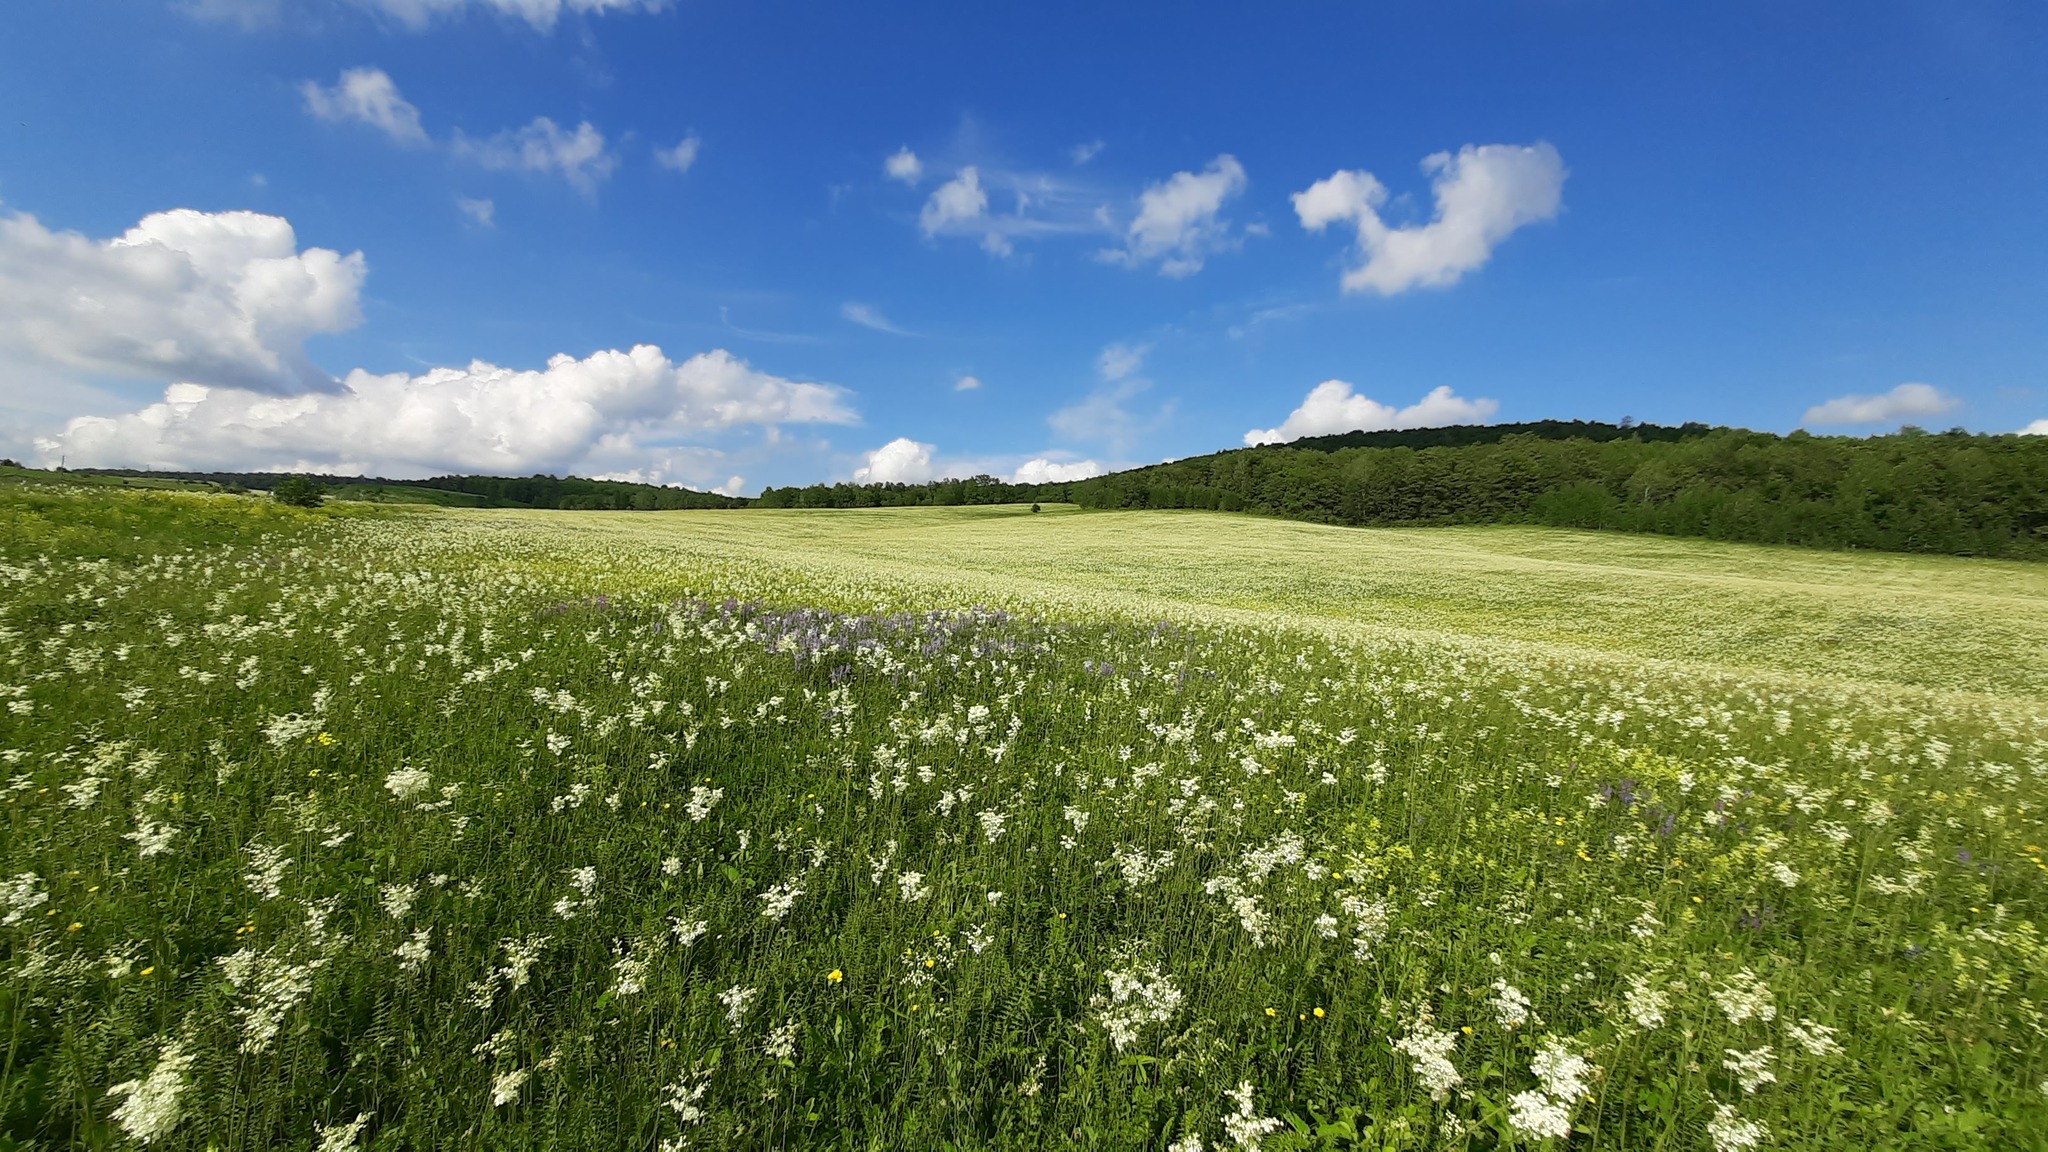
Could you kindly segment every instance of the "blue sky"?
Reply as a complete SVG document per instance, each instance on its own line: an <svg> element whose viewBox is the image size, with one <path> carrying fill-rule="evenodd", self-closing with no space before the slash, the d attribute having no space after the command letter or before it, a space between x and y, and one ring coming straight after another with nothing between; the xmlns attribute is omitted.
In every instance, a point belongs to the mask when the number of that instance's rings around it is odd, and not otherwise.
<svg viewBox="0 0 2048 1152"><path fill-rule="evenodd" d="M1054 477L1346 427L1577 417L1867 433L1899 426L2048 429L2048 8L2025 4L1334 3L1298 5L909 4L888 6L621 0L35 0L11 13L0 65L0 452L76 465L597 473L751 492L766 484L983 472Z"/></svg>

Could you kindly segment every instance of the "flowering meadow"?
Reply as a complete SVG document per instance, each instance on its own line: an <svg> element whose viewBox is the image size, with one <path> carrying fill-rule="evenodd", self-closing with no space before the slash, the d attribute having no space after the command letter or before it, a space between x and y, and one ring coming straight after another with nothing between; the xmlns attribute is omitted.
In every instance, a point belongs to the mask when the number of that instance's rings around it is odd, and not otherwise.
<svg viewBox="0 0 2048 1152"><path fill-rule="evenodd" d="M11 486L0 490L0 1020L0 1148L842 1148L900 1149L2048 1148L2048 827L2048 577L2019 564L1827 554L1529 529L1344 530L1221 515L1002 509L598 514L285 508L245 497Z"/></svg>

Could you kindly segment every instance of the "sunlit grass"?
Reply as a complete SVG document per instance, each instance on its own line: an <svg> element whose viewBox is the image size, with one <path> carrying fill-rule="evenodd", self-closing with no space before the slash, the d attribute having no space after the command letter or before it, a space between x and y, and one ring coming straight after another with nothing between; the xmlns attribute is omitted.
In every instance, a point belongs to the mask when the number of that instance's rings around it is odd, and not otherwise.
<svg viewBox="0 0 2048 1152"><path fill-rule="evenodd" d="M6 961L0 1138L51 1147L275 1147L1480 1148L1541 1144L1638 1148L2038 1146L2048 1131L2043 830L2042 577L2024 566L1830 555L1528 530L1343 531L1207 514L915 510L869 513L298 512L243 498L31 491L0 493L0 953Z"/></svg>

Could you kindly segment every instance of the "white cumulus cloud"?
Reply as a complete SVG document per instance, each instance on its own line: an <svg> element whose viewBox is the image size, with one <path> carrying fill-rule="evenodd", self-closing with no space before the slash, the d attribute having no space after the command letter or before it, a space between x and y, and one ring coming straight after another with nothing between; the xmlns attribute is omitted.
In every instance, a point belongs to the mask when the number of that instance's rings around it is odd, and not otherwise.
<svg viewBox="0 0 2048 1152"><path fill-rule="evenodd" d="M1332 378L1317 385L1277 428L1248 430L1243 441L1248 446L1289 442L1302 437L1335 434L1357 430L1372 431L1475 423L1487 419L1498 410L1498 402L1489 398L1467 399L1456 396L1450 386L1439 386L1413 405L1397 409L1355 392L1348 382Z"/></svg>
<svg viewBox="0 0 2048 1152"><path fill-rule="evenodd" d="M1910 382L1899 385L1887 392L1875 395L1853 394L1834 398L1808 409L1802 419L1803 423L1821 426L1883 423L1913 417L1936 415L1952 410L1960 404L1959 399L1925 383Z"/></svg>
<svg viewBox="0 0 2048 1152"><path fill-rule="evenodd" d="M29 214L0 217L0 344L18 369L34 363L89 376L196 381L266 394L331 389L335 383L306 357L302 342L311 334L341 332L360 322L359 293L367 271L363 255L320 248L299 249L292 225L283 218L244 211L209 213L180 209L149 215L119 237L97 241L75 232L49 230Z"/></svg>
<svg viewBox="0 0 2048 1152"><path fill-rule="evenodd" d="M884 170L888 177L913 186L920 180L923 170L922 163L912 150L905 146L885 159Z"/></svg>
<svg viewBox="0 0 2048 1152"><path fill-rule="evenodd" d="M688 172L694 164L698 156L701 146L701 139L694 135L689 135L670 148L654 148L654 156L658 165L680 173Z"/></svg>
<svg viewBox="0 0 2048 1152"><path fill-rule="evenodd" d="M1105 148L1105 141L1098 139L1089 142L1073 146L1068 153L1073 165L1079 166L1087 164Z"/></svg>
<svg viewBox="0 0 2048 1152"><path fill-rule="evenodd" d="M936 445L916 441L906 437L899 437L865 454L865 464L856 468L852 476L857 483L920 483L934 479L933 460Z"/></svg>
<svg viewBox="0 0 2048 1152"><path fill-rule="evenodd" d="M2020 430L2018 434L2025 435L2039 435L2048 436L2048 418L2043 418L2032 422Z"/></svg>
<svg viewBox="0 0 2048 1152"><path fill-rule="evenodd" d="M1011 482L1036 484L1074 482L1103 474L1104 467L1093 459L1068 462L1056 461L1041 457L1032 459L1019 466L1011 476Z"/></svg>
<svg viewBox="0 0 2048 1152"><path fill-rule="evenodd" d="M1220 214L1224 203L1242 193L1247 183L1243 167L1231 154L1218 155L1202 173L1182 171L1147 188L1140 196L1140 211L1127 230L1124 248L1100 251L1103 260L1134 267L1158 261L1161 274L1176 279L1198 272L1209 254L1233 248L1239 243Z"/></svg>
<svg viewBox="0 0 2048 1152"><path fill-rule="evenodd" d="M987 215L988 197L981 185L978 169L972 165L959 170L953 179L935 189L921 211L920 223L925 236L932 237L944 232L960 231L981 221Z"/></svg>
<svg viewBox="0 0 2048 1152"><path fill-rule="evenodd" d="M1434 176L1435 216L1428 223L1392 228L1379 216L1388 192L1369 171L1342 170L1291 197L1301 224L1313 233L1340 222L1355 224L1360 262L1342 275L1342 291L1392 295L1417 286L1444 287L1486 263L1495 248L1509 235L1528 223L1554 218L1561 206L1561 189L1567 174L1557 150L1546 142L1528 146L1492 144L1433 154L1421 166Z"/></svg>
<svg viewBox="0 0 2048 1152"><path fill-rule="evenodd" d="M955 381L954 390L959 391L966 391L978 389L982 386L982 382L975 376L970 374L963 374Z"/></svg>
<svg viewBox="0 0 2048 1152"><path fill-rule="evenodd" d="M37 444L47 458L67 454L73 464L188 469L225 467L414 476L446 471L524 474L540 470L618 475L651 459L688 453L678 442L745 425L855 422L841 388L774 377L719 349L675 363L653 344L602 352L580 359L558 354L542 370L517 370L479 362L417 375L350 372L337 391L279 397L241 388L176 383L167 388L163 401L118 417L74 417L62 432Z"/></svg>
<svg viewBox="0 0 2048 1152"><path fill-rule="evenodd" d="M374 126L399 143L422 146L428 142L417 107L404 99L388 74L374 66L346 69L333 87L324 87L311 80L302 83L301 90L308 111L317 118L332 122L353 120Z"/></svg>
<svg viewBox="0 0 2048 1152"><path fill-rule="evenodd" d="M595 196L598 184L612 174L618 162L616 155L609 151L603 134L586 120L572 131L564 130L547 117L539 117L520 129L503 131L481 141L457 133L453 143L454 153L493 170L508 170L560 175L585 196Z"/></svg>
<svg viewBox="0 0 2048 1152"><path fill-rule="evenodd" d="M495 203L490 198L476 199L457 196L456 200L457 208L480 227L489 228L494 226Z"/></svg>

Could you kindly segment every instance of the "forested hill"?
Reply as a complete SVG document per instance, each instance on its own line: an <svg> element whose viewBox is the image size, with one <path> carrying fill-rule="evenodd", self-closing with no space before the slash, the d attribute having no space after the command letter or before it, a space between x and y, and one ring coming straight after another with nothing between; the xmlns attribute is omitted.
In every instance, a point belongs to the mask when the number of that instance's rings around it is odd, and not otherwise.
<svg viewBox="0 0 2048 1152"><path fill-rule="evenodd" d="M1283 445L1232 450L1065 484L1013 485L986 477L921 485L820 486L765 491L758 504L791 508L1068 501L1092 508L1194 508L1245 511L1333 524L1531 523L1810 546L2048 559L2048 437L1905 431L1869 438L1778 435L1696 425L1668 427L1549 422L1318 437Z"/></svg>

